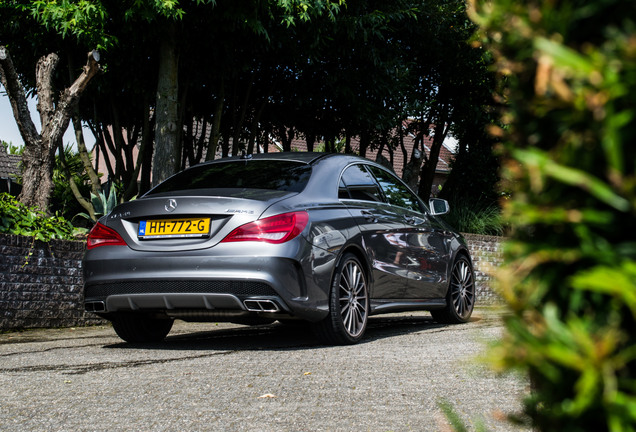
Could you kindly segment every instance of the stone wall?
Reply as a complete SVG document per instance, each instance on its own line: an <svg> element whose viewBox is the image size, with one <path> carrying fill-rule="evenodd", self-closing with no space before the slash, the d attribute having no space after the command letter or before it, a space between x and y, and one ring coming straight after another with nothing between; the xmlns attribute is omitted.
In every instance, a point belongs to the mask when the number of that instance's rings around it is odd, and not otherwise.
<svg viewBox="0 0 636 432"><path fill-rule="evenodd" d="M464 237L466 238L474 265L476 282L477 300L477 305L493 305L500 301L497 295L491 289L491 282L493 278L493 272L496 267L501 264L503 257L502 237L470 234L463 233Z"/></svg>
<svg viewBox="0 0 636 432"><path fill-rule="evenodd" d="M0 234L0 330L46 327L66 327L99 324L105 321L83 311L82 270L82 260L85 242L53 241L49 243L34 242L33 238ZM490 290L491 270L501 262L501 251L500 238L496 237L465 234L470 249L476 272L477 305L489 305L497 303L497 296Z"/></svg>
<svg viewBox="0 0 636 432"><path fill-rule="evenodd" d="M82 260L85 242L53 241L49 243L34 242L33 238L0 234L0 330L45 327L68 327L103 323L95 315L84 313L82 299Z"/></svg>

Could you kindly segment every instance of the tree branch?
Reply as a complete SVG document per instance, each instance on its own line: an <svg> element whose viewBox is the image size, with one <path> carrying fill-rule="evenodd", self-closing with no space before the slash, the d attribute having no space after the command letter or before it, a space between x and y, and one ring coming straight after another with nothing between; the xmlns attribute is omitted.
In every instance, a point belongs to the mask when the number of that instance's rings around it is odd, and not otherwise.
<svg viewBox="0 0 636 432"><path fill-rule="evenodd" d="M69 124L71 108L77 103L81 94L88 85L91 79L101 71L99 64L100 57L98 52L94 50L87 54L87 62L83 69L82 74L75 80L71 86L63 91L52 118L51 125L51 142L54 143L61 139Z"/></svg>
<svg viewBox="0 0 636 432"><path fill-rule="evenodd" d="M4 46L0 46L0 79L7 92L19 131L24 142L31 145L35 145L39 139L39 134L32 120L29 110L25 92L21 84L8 51Z"/></svg>
<svg viewBox="0 0 636 432"><path fill-rule="evenodd" d="M37 108L40 115L42 127L42 135L46 136L51 123L52 116L55 110L55 106L53 98L53 87L52 80L53 74L59 62L59 55L52 53L39 59L36 66L36 86L38 99ZM51 144L57 146L56 141Z"/></svg>

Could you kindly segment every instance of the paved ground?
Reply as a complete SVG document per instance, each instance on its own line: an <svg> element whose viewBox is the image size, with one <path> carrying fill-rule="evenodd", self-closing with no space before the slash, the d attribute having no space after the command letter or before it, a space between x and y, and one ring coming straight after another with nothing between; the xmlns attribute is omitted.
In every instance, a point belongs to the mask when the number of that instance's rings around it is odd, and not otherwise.
<svg viewBox="0 0 636 432"><path fill-rule="evenodd" d="M453 404L472 431L480 420L492 431L519 431L519 427L502 420L505 415L520 408L520 399L528 389L523 380L515 376L496 377L473 359L486 348L483 342L497 337L502 329L489 310L478 310L472 323L459 326L442 326L435 324L427 313L392 315L372 318L367 338L360 345L341 347L323 347L305 330L276 324L262 327L247 327L228 324L190 324L178 322L164 343L135 347L121 342L110 327L26 331L0 334L0 431L393 431L449 431L438 404L442 398Z"/></svg>

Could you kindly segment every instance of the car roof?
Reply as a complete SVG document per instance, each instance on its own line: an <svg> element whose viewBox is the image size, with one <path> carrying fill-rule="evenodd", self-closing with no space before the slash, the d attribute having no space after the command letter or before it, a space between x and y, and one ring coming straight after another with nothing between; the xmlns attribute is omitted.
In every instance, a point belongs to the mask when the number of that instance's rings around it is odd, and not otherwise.
<svg viewBox="0 0 636 432"><path fill-rule="evenodd" d="M221 158L222 159L217 159L204 163L220 163L244 160L277 160L294 161L311 164L317 160L329 156L329 153L309 152L276 152L272 153L263 153L241 156Z"/></svg>
<svg viewBox="0 0 636 432"><path fill-rule="evenodd" d="M371 160L350 154L315 152L274 152L272 153L262 153L244 156L228 157L217 159L203 163L203 164L218 163L223 163L244 160L276 160L293 161L310 164L314 164L320 160L336 158L341 159L346 159L350 161L357 160L357 161L372 162Z"/></svg>

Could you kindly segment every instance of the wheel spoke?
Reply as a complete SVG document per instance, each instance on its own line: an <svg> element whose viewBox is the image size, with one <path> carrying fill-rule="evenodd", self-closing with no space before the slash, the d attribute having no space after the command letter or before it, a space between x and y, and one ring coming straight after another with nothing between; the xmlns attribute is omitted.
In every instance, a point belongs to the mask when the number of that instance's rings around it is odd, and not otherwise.
<svg viewBox="0 0 636 432"><path fill-rule="evenodd" d="M358 308L358 306L355 310L357 326L358 328L363 324L365 312L362 308Z"/></svg>
<svg viewBox="0 0 636 432"><path fill-rule="evenodd" d="M352 332L353 318L353 312L351 308L348 308L347 312L344 315L344 323L345 327L350 334Z"/></svg>
<svg viewBox="0 0 636 432"><path fill-rule="evenodd" d="M360 277L360 275L357 266L356 266L352 263L348 263L347 268L347 277L349 285L352 291L357 287Z"/></svg>
<svg viewBox="0 0 636 432"><path fill-rule="evenodd" d="M344 316L349 313L349 312L351 308L350 304L346 300L343 302L341 302L341 312L343 316Z"/></svg>
<svg viewBox="0 0 636 432"><path fill-rule="evenodd" d="M349 261L343 267L339 287L340 292L339 297L340 309L343 325L348 334L352 336L356 336L364 330L368 313L368 299L366 289L366 282L363 274L359 266L353 261Z"/></svg>
<svg viewBox="0 0 636 432"><path fill-rule="evenodd" d="M463 262L461 262L460 265L460 267L461 281L464 282L467 280L468 274L468 269L467 265Z"/></svg>
<svg viewBox="0 0 636 432"><path fill-rule="evenodd" d="M343 273L340 284L341 290L343 290L347 294L351 292L351 285L352 287L351 280L350 269L346 266L344 270L343 268Z"/></svg>
<svg viewBox="0 0 636 432"><path fill-rule="evenodd" d="M345 312L343 312L343 319L344 325L349 334L355 334L355 316L356 312L354 306L348 304Z"/></svg>
<svg viewBox="0 0 636 432"><path fill-rule="evenodd" d="M453 272L451 286L451 298L456 314L461 317L467 316L472 310L475 294L472 273L468 264L464 261L460 261L456 265Z"/></svg>

